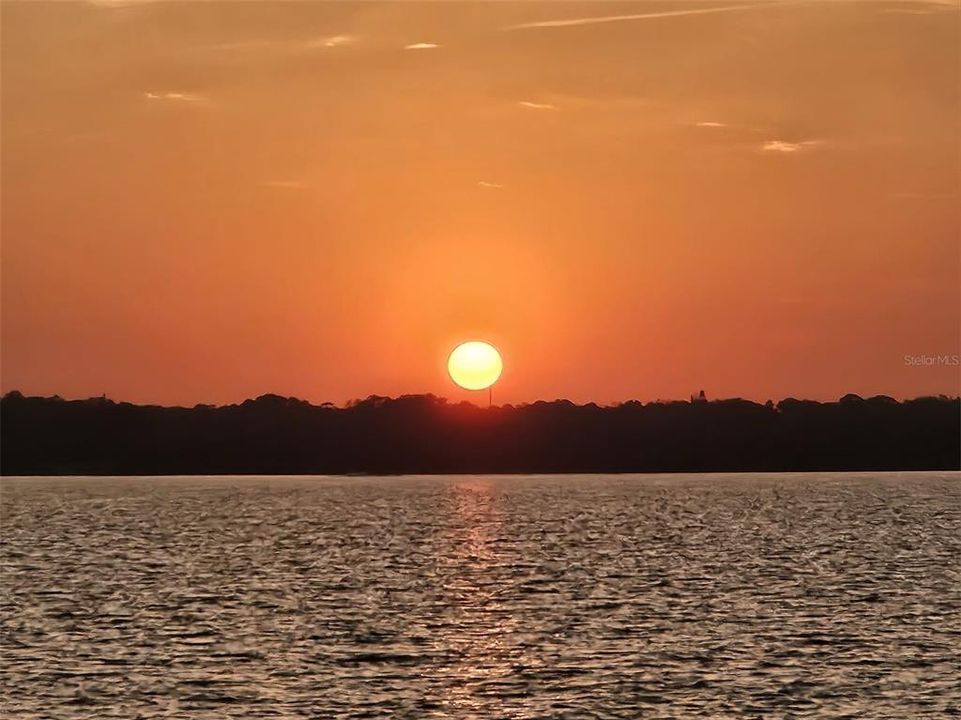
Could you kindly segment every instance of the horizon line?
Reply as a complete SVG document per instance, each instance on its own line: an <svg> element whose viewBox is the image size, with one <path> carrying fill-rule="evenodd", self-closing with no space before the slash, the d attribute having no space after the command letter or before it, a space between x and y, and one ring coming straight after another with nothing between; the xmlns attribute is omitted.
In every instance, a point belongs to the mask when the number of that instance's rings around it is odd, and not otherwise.
<svg viewBox="0 0 961 720"><path fill-rule="evenodd" d="M419 393L404 393L394 396L372 394L362 398L354 398L339 404L330 401L316 402L295 396L288 396L275 393L264 393L238 401L219 404L215 403L197 402L192 405L152 403L117 400L105 394L86 397L67 398L58 394L48 395L29 395L15 388L0 395L0 400L21 399L73 402L100 401L115 405L129 405L139 407L178 409L194 409L198 408L219 409L241 406L245 404L274 399L297 403L320 409L349 410L361 404L373 401L382 403L416 399L430 399L444 405L454 407L466 405L482 410L530 407L539 404L565 404L580 408L593 407L601 409L612 409L635 404L639 406L681 404L691 405L738 401L761 406L771 405L777 407L781 402L789 401L822 404L836 404L846 401L865 401L880 400L899 404L928 399L955 401L961 400L961 395L927 394L898 398L883 394L866 395L850 392L829 400L821 400L787 395L777 400L771 398L761 401L739 396L725 397L707 397L702 391L700 395L692 393L688 398L658 398L645 401L634 398L601 403L596 401L576 402L567 398L560 397L488 406L467 400L455 400L429 392Z"/></svg>

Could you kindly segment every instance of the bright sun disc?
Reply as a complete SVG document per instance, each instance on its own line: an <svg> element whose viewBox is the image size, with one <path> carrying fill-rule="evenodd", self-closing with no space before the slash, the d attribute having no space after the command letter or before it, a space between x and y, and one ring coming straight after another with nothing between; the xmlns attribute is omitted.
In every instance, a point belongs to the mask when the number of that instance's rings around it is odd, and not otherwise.
<svg viewBox="0 0 961 720"><path fill-rule="evenodd" d="M494 384L501 374L503 367L502 359L497 349L491 344L481 341L469 341L458 345L451 353L448 360L448 371L453 381L461 387L470 390L483 390Z"/></svg>

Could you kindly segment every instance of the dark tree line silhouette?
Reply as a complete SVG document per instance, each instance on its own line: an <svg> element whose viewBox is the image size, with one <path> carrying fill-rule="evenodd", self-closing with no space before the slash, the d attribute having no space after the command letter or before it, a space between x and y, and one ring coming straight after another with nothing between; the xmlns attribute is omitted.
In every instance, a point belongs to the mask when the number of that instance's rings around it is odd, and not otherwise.
<svg viewBox="0 0 961 720"><path fill-rule="evenodd" d="M70 401L59 398L26 397L13 391L0 399L0 468L3 474L320 474L650 472L958 469L961 462L961 405L958 398L929 397L900 402L884 396L863 399L853 394L828 403L791 399L763 405L741 399L682 402L626 402L617 406L577 405L565 400L488 408L451 403L431 395L409 395L394 399L374 396L342 408L272 395L222 407L199 405L192 408L142 406L100 398Z"/></svg>

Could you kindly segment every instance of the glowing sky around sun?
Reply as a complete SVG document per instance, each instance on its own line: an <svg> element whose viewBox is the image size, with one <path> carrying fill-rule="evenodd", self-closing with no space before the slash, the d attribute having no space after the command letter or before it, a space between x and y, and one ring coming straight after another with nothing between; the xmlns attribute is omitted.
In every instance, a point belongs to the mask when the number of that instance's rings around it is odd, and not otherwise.
<svg viewBox="0 0 961 720"><path fill-rule="evenodd" d="M580 402L684 397L704 387L710 396L834 398L845 392L902 396L958 392L958 367L909 365L904 356L959 354L959 155L961 64L958 4L942 2L814 2L791 3L279 3L27 2L2 4L2 390L163 403L229 402L270 391L318 401L425 391L464 400L446 374L447 354L463 338L488 338L511 362L496 391L500 403L564 397Z"/></svg>

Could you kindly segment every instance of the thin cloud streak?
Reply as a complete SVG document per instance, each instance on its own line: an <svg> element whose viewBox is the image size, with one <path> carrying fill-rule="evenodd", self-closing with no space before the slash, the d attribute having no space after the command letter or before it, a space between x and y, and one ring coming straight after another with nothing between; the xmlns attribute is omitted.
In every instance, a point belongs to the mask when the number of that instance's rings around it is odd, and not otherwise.
<svg viewBox="0 0 961 720"><path fill-rule="evenodd" d="M306 49L325 48L334 48L352 44L355 40L354 36L344 35L336 35L307 42L304 46Z"/></svg>
<svg viewBox="0 0 961 720"><path fill-rule="evenodd" d="M404 47L405 50L420 50L435 49L440 47L440 45L435 43L425 42L420 42L416 43L410 44Z"/></svg>
<svg viewBox="0 0 961 720"><path fill-rule="evenodd" d="M146 99L152 101L164 101L197 104L205 104L209 103L209 99L204 96L198 94L177 92L148 92L143 94Z"/></svg>
<svg viewBox="0 0 961 720"><path fill-rule="evenodd" d="M822 143L818 140L811 140L799 142L793 142L778 140L767 140L760 148L762 152L796 153Z"/></svg>
<svg viewBox="0 0 961 720"><path fill-rule="evenodd" d="M509 31L529 29L567 27L606 23L699 15L731 12L745 10L780 6L788 3L772 2L728 6L713 8L704 8L623 15L600 16L557 20L539 21L508 26L501 29Z"/></svg>
<svg viewBox="0 0 961 720"><path fill-rule="evenodd" d="M309 39L281 40L258 38L220 43L203 47L201 50L220 53L269 52L279 54L291 54L330 50L356 44L360 39L353 35L342 34Z"/></svg>
<svg viewBox="0 0 961 720"><path fill-rule="evenodd" d="M558 110L558 106L548 103L540 103L529 101L519 101L518 105L529 109L540 110Z"/></svg>
<svg viewBox="0 0 961 720"><path fill-rule="evenodd" d="M481 187L492 189L503 189L505 186L499 183L484 181L479 181L478 184Z"/></svg>

